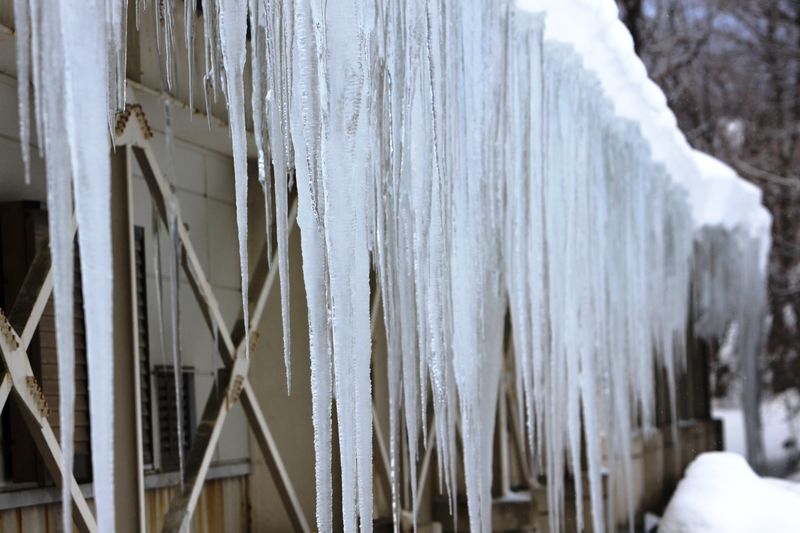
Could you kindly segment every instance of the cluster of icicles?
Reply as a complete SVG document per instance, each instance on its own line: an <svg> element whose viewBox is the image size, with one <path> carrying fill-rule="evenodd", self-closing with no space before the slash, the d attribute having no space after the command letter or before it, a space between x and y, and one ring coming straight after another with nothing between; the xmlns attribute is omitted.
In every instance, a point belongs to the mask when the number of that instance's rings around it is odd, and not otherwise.
<svg viewBox="0 0 800 533"><path fill-rule="evenodd" d="M287 236L288 187L296 183L310 339L317 490L316 520L320 532L333 530L332 409L336 408L341 468L342 516L345 531L371 531L373 506L370 272L376 271L388 341L393 513L398 521L398 474L401 434L407 437L408 460L415 465L428 404L433 405L437 459L445 490L455 499L457 462L456 439L460 431L471 531L491 530L492 435L508 316L529 452L546 475L552 529L562 529L566 473L573 472L578 524L582 527L582 471L587 470L592 527L597 533L616 520L603 506L602 472L623 473L628 501L632 503L631 438L637 428L653 425L655 365L665 368L674 407L674 378L684 361L694 228L686 193L667 166L653 158L653 146L636 120L622 119L600 81L571 46L545 42L539 1L522 8L510 1L354 0L203 0L201 13L185 1L185 40L190 50L198 31L203 38L206 103L220 91L227 101L234 157L242 287L248 287L247 230L246 113L251 115L268 215L274 198L287 375L290 380ZM72 453L72 254L70 220L74 195L82 258L86 308L96 506L100 531L114 530L111 308L108 130L114 111L124 105L127 0L42 1L15 0L23 151L28 137L29 76L33 79L36 129L46 153L61 376L61 424L67 469ZM155 13L165 87L171 90L175 81L175 0L136 0L135 17ZM251 106L247 109L245 82L252 79ZM565 2L580 11L593 2Z"/></svg>
<svg viewBox="0 0 800 533"><path fill-rule="evenodd" d="M764 452L761 434L760 407L760 384L761 374L758 355L763 347L766 330L764 322L767 305L766 279L768 268L771 217L765 210L741 209L746 204L760 203L761 191L749 184L739 183L739 187L732 187L731 176L736 176L732 169L702 153L696 153L695 157L702 172L708 178L706 194L719 199L715 206L707 202L704 214L696 213L695 217L706 221L696 230L693 258L693 304L695 311L695 330L698 337L723 340L731 323L731 312L735 313L734 319L738 354L738 374L741 380L741 402L744 413L747 458L753 468L758 469L764 465Z"/></svg>

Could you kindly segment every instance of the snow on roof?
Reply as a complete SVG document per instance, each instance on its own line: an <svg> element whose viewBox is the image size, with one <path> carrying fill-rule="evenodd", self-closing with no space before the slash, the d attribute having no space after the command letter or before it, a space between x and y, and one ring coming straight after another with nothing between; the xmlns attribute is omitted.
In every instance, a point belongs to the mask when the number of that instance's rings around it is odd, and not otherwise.
<svg viewBox="0 0 800 533"><path fill-rule="evenodd" d="M759 188L743 179L728 165L708 154L695 150L692 155L699 171L699 178L692 183L691 192L692 213L698 226L703 227L719 226L731 231L740 231L759 242L759 267L764 271L770 244L770 230L772 217L762 204L762 194Z"/></svg>
<svg viewBox="0 0 800 533"><path fill-rule="evenodd" d="M692 149L682 133L662 91L648 76L646 69L634 50L632 37L620 20L614 3L595 0L575 0L566 2L558 0L518 0L519 9L545 14L544 42L570 45L579 55L585 68L595 74L605 95L613 104L615 114L636 124L650 148L654 161L663 163L673 181L686 190L697 231L706 226L719 226L732 231L742 231L760 242L759 267L764 271L770 244L771 214L762 206L760 190L739 177L734 170L711 156Z"/></svg>

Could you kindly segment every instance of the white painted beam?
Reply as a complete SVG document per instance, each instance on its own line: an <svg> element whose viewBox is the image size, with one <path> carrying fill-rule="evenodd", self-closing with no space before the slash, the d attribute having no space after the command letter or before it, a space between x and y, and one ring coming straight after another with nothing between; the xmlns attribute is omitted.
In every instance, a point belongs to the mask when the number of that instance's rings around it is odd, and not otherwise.
<svg viewBox="0 0 800 533"><path fill-rule="evenodd" d="M26 350L22 344L22 340L4 315L0 315L0 354L8 372L2 381L5 387L6 377L10 378L12 383L10 387L19 402L20 411L41 456L56 484L60 487L64 481L64 474L62 470L62 451L48 420L49 408L33 373ZM74 477L70 476L69 482L72 501L74 522L80 531L91 533L97 532L96 521ZM48 287L42 287L40 292L49 292ZM26 325L31 321L25 320Z"/></svg>
<svg viewBox="0 0 800 533"><path fill-rule="evenodd" d="M12 390L13 386L13 382L11 377L9 373L5 372L2 379L2 382L0 382L0 413L1 413L10 394Z"/></svg>

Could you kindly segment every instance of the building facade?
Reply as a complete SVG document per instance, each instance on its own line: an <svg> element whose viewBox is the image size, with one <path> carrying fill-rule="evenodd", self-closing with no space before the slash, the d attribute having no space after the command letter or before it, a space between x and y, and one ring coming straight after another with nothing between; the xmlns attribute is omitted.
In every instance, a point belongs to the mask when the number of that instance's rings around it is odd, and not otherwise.
<svg viewBox="0 0 800 533"><path fill-rule="evenodd" d="M306 300L303 290L299 230L291 229L289 239L292 369L291 394L287 394L278 288L264 232L250 231L251 310L262 309L250 335L252 348L245 383L236 383L224 362L244 342L234 199L233 164L222 96L204 113L200 77L167 93L161 89L161 62L154 46L155 24L146 16L139 31L128 32L128 111L117 124L117 148L111 153L115 296L115 399L117 531L173 531L190 522L192 531L286 531L314 524L314 460ZM33 146L31 183L25 184L20 148L12 1L2 0L0 6L0 303L14 326L14 308L48 250L45 165ZM683 379L679 424L671 426L665 389L659 393L659 428L634 440L633 502L638 522L646 510L659 511L687 463L702 451L721 448L721 430L710 417L707 354L699 347ZM17 394L6 392L0 432L0 531L57 531L60 527L60 493L54 481L53 447L35 434L42 428L31 420ZM512 379L503 380L495 433L494 514L496 530L547 529L546 483L524 452L523 423L516 414ZM373 366L376 528L391 528L387 454L388 415L384 334L380 319L373 333ZM27 351L31 374L49 413L44 418L58 439L58 388L52 301L43 307ZM419 471L417 524L432 530L452 530L455 526L436 480L436 454L424 447L420 465L403 465L403 509L411 509L410 467ZM90 509L93 493L89 440L88 394L80 301L76 299L77 390L74 477ZM259 182L251 172L250 228L264 227L265 210ZM625 489L608 487L620 525L627 520ZM173 360L173 309L177 309L180 365ZM188 78L187 67L178 61L179 80ZM411 527L410 513L402 511L403 527ZM170 227L170 213L178 212L177 226ZM174 369L180 367L178 399ZM92 529L77 519L79 529ZM466 518L466 506L457 513Z"/></svg>

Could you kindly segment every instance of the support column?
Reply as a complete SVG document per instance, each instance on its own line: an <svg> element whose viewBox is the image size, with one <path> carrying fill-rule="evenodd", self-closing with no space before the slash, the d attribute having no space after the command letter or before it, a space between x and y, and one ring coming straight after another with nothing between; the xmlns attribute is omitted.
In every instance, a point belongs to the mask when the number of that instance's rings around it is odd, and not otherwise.
<svg viewBox="0 0 800 533"><path fill-rule="evenodd" d="M133 228L131 224L131 195L129 183L130 152L126 147L119 147L111 156L111 209L113 270L114 400L114 427L116 532L121 533L144 531L144 507L141 445L139 372L136 324L135 273L133 263Z"/></svg>

